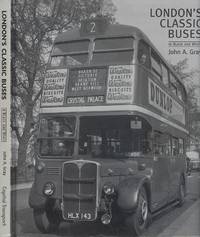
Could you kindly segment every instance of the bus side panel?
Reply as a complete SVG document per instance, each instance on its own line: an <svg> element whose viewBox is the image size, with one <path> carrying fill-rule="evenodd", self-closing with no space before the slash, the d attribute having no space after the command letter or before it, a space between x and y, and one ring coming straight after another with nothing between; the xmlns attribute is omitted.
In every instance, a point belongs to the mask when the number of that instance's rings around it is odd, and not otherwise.
<svg viewBox="0 0 200 237"><path fill-rule="evenodd" d="M177 155L175 156L171 156L170 159L170 200L172 200L176 199L178 194L180 181L181 177L181 175L185 175L186 168L186 164L185 160L184 155Z"/></svg>

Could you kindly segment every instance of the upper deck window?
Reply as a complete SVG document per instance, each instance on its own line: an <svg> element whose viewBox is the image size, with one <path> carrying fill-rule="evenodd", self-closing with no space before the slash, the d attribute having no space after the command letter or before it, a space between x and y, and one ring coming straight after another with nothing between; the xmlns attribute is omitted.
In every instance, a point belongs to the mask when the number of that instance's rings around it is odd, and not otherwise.
<svg viewBox="0 0 200 237"><path fill-rule="evenodd" d="M168 69L165 65L165 64L162 63L161 65L162 69L162 75L164 86L165 84L168 88L169 84L169 76Z"/></svg>
<svg viewBox="0 0 200 237"><path fill-rule="evenodd" d="M151 55L151 61L152 71L155 76L159 79L161 80L162 78L162 74L160 60L159 56L154 52L152 52Z"/></svg>
<svg viewBox="0 0 200 237"><path fill-rule="evenodd" d="M71 66L77 66L85 64L88 60L88 54L77 54L75 55L59 56L53 56L51 59L50 65L53 67Z"/></svg>
<svg viewBox="0 0 200 237"><path fill-rule="evenodd" d="M103 38L97 39L93 42L95 43L93 55L92 60L91 62L95 64L120 63L124 64L125 63L129 63L132 61L133 57L133 43L134 39L131 37L118 37L114 38Z"/></svg>
<svg viewBox="0 0 200 237"><path fill-rule="evenodd" d="M177 82L177 94L179 99L183 101L184 100L184 96L183 93L184 95L183 90L182 84L178 81Z"/></svg>
<svg viewBox="0 0 200 237"><path fill-rule="evenodd" d="M133 49L133 40L135 40L131 37L121 37L117 38L106 38L96 39L95 42L95 51L98 50L109 50L116 49L114 50L123 49Z"/></svg>
<svg viewBox="0 0 200 237"><path fill-rule="evenodd" d="M170 74L170 88L171 90L180 100L185 101L186 101L186 96L183 84L178 80L176 76L171 73Z"/></svg>
<svg viewBox="0 0 200 237"><path fill-rule="evenodd" d="M139 41L138 52L138 59L139 63L147 67L148 68L150 68L150 52L148 44L147 44L142 40Z"/></svg>
<svg viewBox="0 0 200 237"><path fill-rule="evenodd" d="M88 51L89 43L91 41L87 40L83 40L79 41L72 41L68 42L60 43L55 44L54 49L53 47L52 55L56 55L71 54L75 53L86 52Z"/></svg>
<svg viewBox="0 0 200 237"><path fill-rule="evenodd" d="M50 64L52 67L67 66L77 66L85 64L88 60L89 40L82 40L80 41L72 41L68 42L60 43L55 44L55 45L52 52L52 56Z"/></svg>
<svg viewBox="0 0 200 237"><path fill-rule="evenodd" d="M97 64L107 64L111 63L113 64L118 63L122 64L129 63L132 61L133 57L133 51L115 51L111 52L107 51L108 52L97 52L93 54L93 56L92 63Z"/></svg>
<svg viewBox="0 0 200 237"><path fill-rule="evenodd" d="M173 74L170 74L170 87L172 92L176 95L178 94L177 85L177 80Z"/></svg>

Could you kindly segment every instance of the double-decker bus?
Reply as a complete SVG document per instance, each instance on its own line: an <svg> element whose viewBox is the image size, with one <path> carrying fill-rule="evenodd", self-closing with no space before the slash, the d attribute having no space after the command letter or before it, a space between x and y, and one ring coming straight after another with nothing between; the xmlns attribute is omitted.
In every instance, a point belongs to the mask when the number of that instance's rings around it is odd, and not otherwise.
<svg viewBox="0 0 200 237"><path fill-rule="evenodd" d="M58 35L54 44L45 76L41 101L40 116L40 123L37 144L37 156L35 168L35 180L29 196L29 204L33 209L35 224L41 232L48 232L58 229L60 222L65 221L70 223L100 221L104 224L118 224L122 222L138 235L144 231L151 216L159 212L169 205L182 205L186 192L186 180L185 143L188 132L187 128L186 93L184 86L174 71L153 45L143 32L132 26L116 24L109 24L102 16L82 21L80 29L74 29Z"/></svg>

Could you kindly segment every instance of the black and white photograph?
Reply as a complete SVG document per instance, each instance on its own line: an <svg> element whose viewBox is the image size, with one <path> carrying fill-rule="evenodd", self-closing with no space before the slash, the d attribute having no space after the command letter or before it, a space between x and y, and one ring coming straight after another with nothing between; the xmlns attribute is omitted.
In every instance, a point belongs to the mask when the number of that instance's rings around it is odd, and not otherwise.
<svg viewBox="0 0 200 237"><path fill-rule="evenodd" d="M0 144L1 148L0 181L0 237L65 237L200 237L200 4L199 0L171 0L165 1L153 0L2 0L0 6L0 50L1 60L0 73L1 77L0 90Z"/></svg>

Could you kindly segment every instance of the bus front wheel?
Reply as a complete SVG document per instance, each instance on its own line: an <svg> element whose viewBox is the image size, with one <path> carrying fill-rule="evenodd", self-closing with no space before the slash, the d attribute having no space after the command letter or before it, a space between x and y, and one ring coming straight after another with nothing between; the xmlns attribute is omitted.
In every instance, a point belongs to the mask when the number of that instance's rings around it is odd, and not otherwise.
<svg viewBox="0 0 200 237"><path fill-rule="evenodd" d="M137 236L144 232L147 226L149 218L150 212L149 214L148 202L146 192L144 188L141 188L140 193L139 191L138 202L137 207L134 213L127 217L126 222L127 227L128 225L129 230Z"/></svg>
<svg viewBox="0 0 200 237"><path fill-rule="evenodd" d="M34 209L33 213L34 217L35 224L37 228L38 228L40 232L45 233L52 233L58 231L59 226L60 222L61 222L59 217L57 213L50 210L49 209L45 210Z"/></svg>

